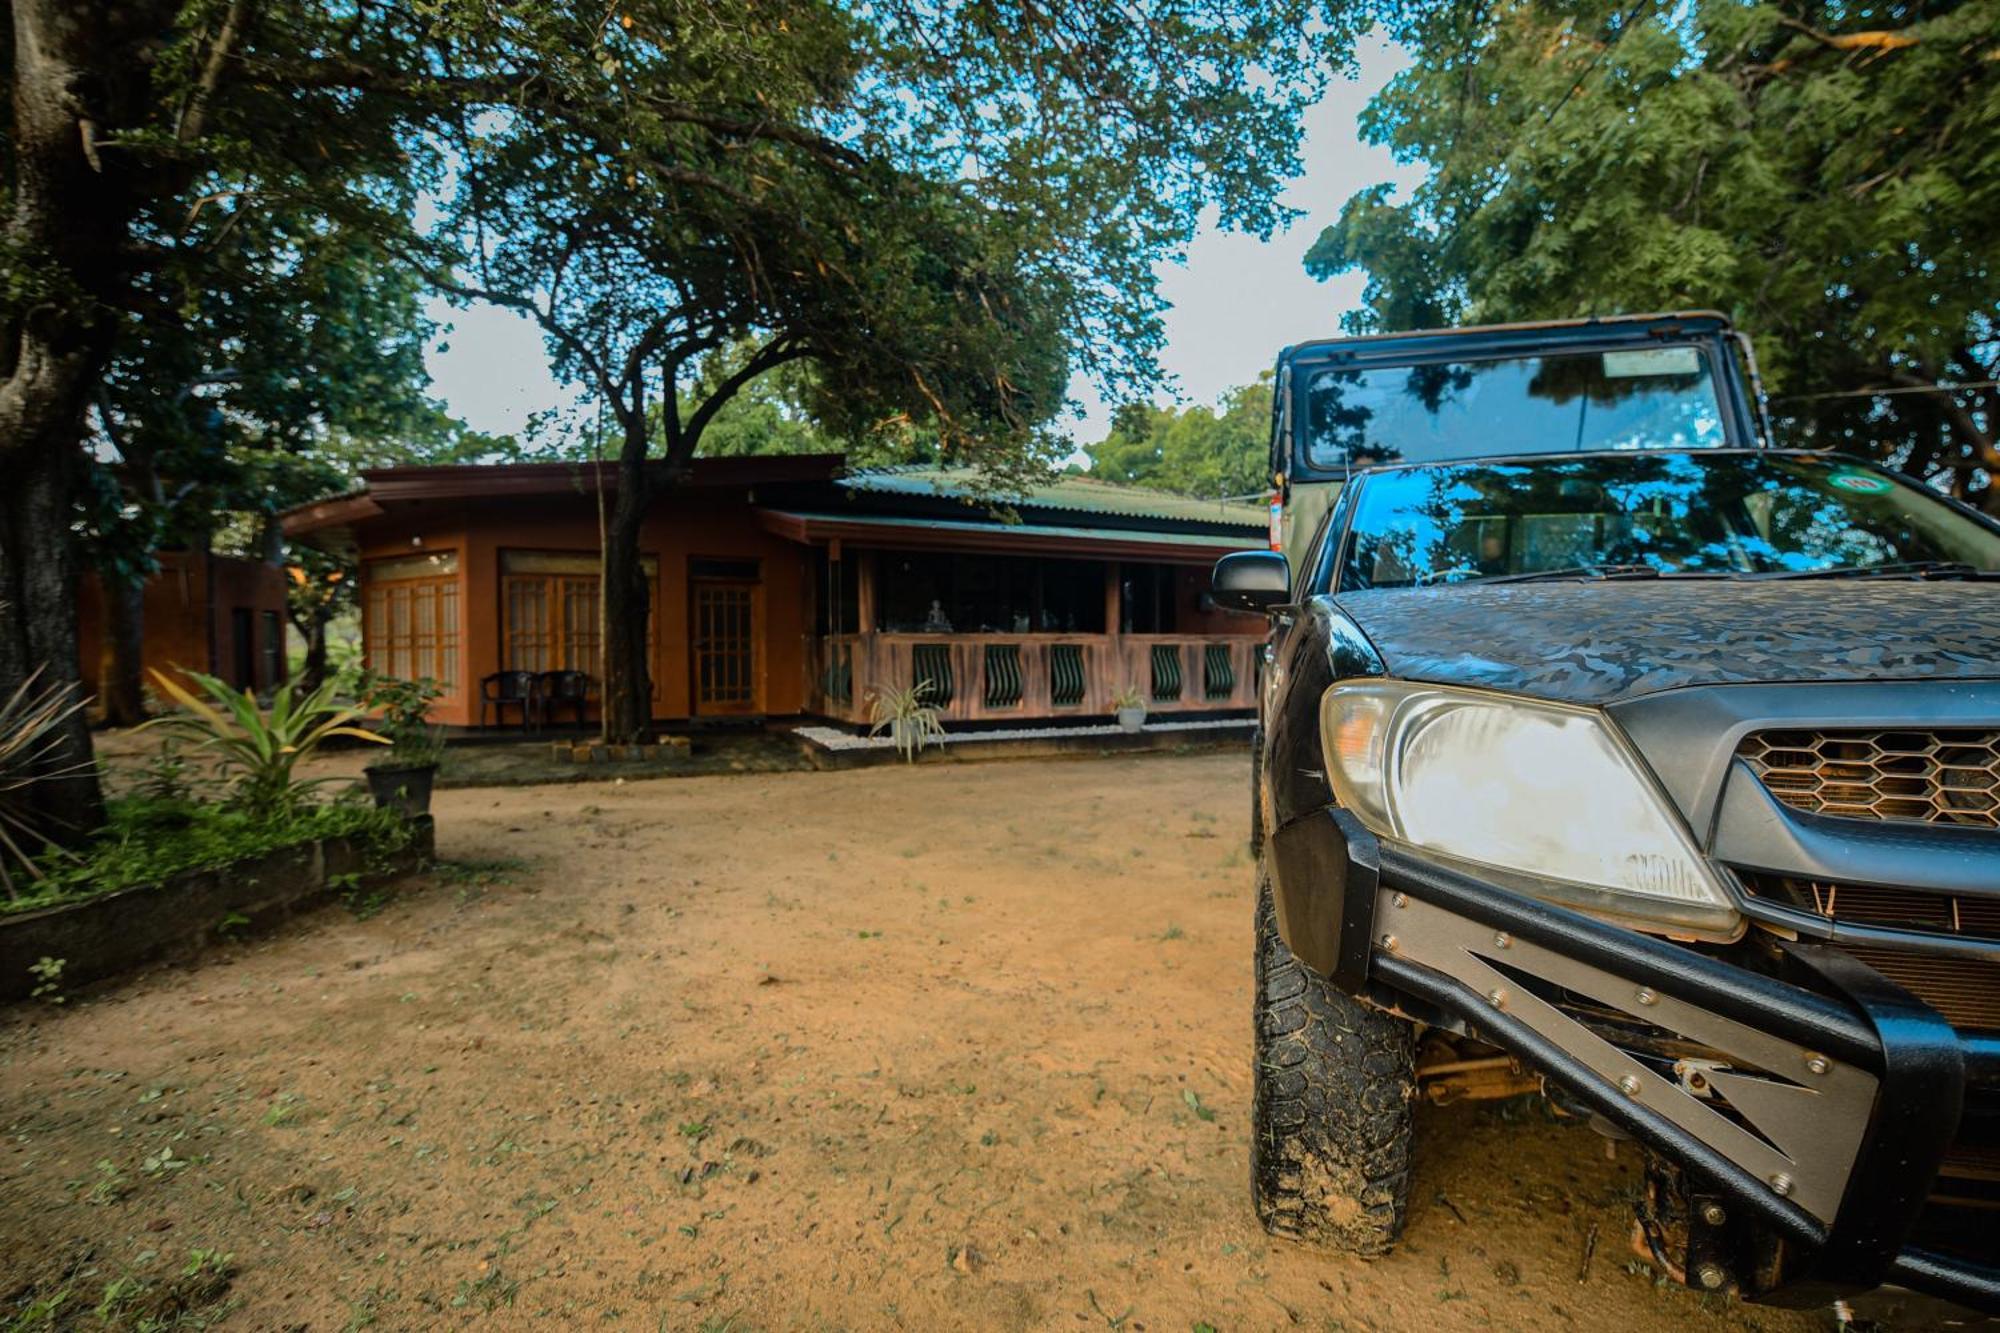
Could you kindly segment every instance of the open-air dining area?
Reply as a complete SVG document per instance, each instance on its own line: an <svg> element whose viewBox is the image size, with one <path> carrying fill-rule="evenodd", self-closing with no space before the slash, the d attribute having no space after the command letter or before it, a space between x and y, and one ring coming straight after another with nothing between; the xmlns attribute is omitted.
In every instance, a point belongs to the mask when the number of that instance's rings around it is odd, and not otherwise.
<svg viewBox="0 0 2000 1333"><path fill-rule="evenodd" d="M808 712L851 722L867 721L872 694L924 685L923 696L949 721L973 722L1103 715L1134 698L1150 712L1196 712L1254 707L1260 641L1223 615L1201 609L1207 570L1170 564L964 555L934 558L891 550L861 550L829 569L836 591L814 643Z"/></svg>

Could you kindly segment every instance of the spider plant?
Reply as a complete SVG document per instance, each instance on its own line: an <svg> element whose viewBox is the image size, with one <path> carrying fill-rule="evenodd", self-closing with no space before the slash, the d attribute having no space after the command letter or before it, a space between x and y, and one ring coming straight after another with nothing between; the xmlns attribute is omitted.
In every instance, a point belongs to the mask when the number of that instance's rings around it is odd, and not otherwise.
<svg viewBox="0 0 2000 1333"><path fill-rule="evenodd" d="M69 684L35 687L41 672L37 668L0 705L0 883L10 898L18 897L14 872L20 870L31 880L43 877L35 853L51 845L52 829L33 811L30 793L41 784L71 777L88 769L88 762L51 763L62 746L61 728L84 704Z"/></svg>
<svg viewBox="0 0 2000 1333"><path fill-rule="evenodd" d="M388 745L387 739L357 724L363 715L356 709L334 703L335 683L330 680L301 695L290 682L273 691L268 709L260 707L252 691L238 690L216 678L197 672L186 673L199 693L157 670L152 673L159 690L181 710L144 724L145 728L161 728L217 755L222 777L232 785L231 803L257 816L296 812L312 787L333 779L301 780L294 775L295 766L312 756L322 743L337 736Z"/></svg>
<svg viewBox="0 0 2000 1333"><path fill-rule="evenodd" d="M942 745L945 735L939 707L924 702L924 698L932 689L932 681L920 680L909 688L879 687L873 692L871 700L871 736L879 734L886 729L906 762L914 762L917 752L933 742Z"/></svg>

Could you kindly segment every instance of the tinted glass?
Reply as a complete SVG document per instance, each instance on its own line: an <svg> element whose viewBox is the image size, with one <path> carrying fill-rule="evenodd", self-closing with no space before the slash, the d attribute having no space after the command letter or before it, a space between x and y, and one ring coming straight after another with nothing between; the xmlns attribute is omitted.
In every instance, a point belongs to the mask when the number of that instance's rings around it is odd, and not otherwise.
<svg viewBox="0 0 2000 1333"><path fill-rule="evenodd" d="M1666 347L1376 369L1318 368L1300 377L1308 463L1320 467L1651 448L1719 447L1726 443L1721 411L1707 359L1694 347Z"/></svg>
<svg viewBox="0 0 2000 1333"><path fill-rule="evenodd" d="M1589 566L1646 566L1664 573L1771 574L1942 561L2000 570L2000 534L1906 480L1851 459L1731 451L1716 454L1669 452L1395 469L1362 477L1341 577L1342 590L1467 581Z"/></svg>

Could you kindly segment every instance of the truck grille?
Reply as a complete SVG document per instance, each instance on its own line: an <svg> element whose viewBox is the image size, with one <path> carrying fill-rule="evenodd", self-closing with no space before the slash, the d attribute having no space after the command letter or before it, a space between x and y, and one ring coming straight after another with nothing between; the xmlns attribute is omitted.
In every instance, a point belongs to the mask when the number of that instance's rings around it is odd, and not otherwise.
<svg viewBox="0 0 2000 1333"><path fill-rule="evenodd" d="M1828 883L1753 872L1739 872L1740 880L1751 896L1808 911L1834 923L1987 940L2000 940L2000 897L1975 897L1893 887ZM1889 945L1841 945L1844 950L1935 1009L1956 1028L2000 1029L2000 960L1950 958L1901 950Z"/></svg>
<svg viewBox="0 0 2000 1333"><path fill-rule="evenodd" d="M1822 882L1772 875L1746 873L1742 877L1752 894L1809 911L1836 923L2000 940L2000 897L1978 897L1902 888Z"/></svg>
<svg viewBox="0 0 2000 1333"><path fill-rule="evenodd" d="M1742 740L1737 752L1776 800L1798 810L1840 818L1952 824L1991 829L2000 828L2000 731L1989 729L1941 730L1778 730L1755 733Z"/></svg>
<svg viewBox="0 0 2000 1333"><path fill-rule="evenodd" d="M1844 950L1932 1008L1955 1028L2000 1029L2000 961L1952 958L1900 952L1873 946L1844 946Z"/></svg>

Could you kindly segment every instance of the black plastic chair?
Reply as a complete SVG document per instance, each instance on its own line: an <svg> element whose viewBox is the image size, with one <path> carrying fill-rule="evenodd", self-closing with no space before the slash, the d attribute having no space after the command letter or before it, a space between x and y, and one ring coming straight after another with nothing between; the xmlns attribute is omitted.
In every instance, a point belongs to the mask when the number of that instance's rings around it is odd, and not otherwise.
<svg viewBox="0 0 2000 1333"><path fill-rule="evenodd" d="M506 710L511 707L520 710L521 726L524 731L537 721L538 703L535 692L536 673L523 670L510 670L492 673L481 680L480 725L485 727L488 710L491 709L498 724L504 726Z"/></svg>
<svg viewBox="0 0 2000 1333"><path fill-rule="evenodd" d="M570 709L573 713L575 722L579 727L584 726L588 692L589 678L584 672L573 670L558 670L539 673L535 679L535 694L541 723L547 723L558 709Z"/></svg>

